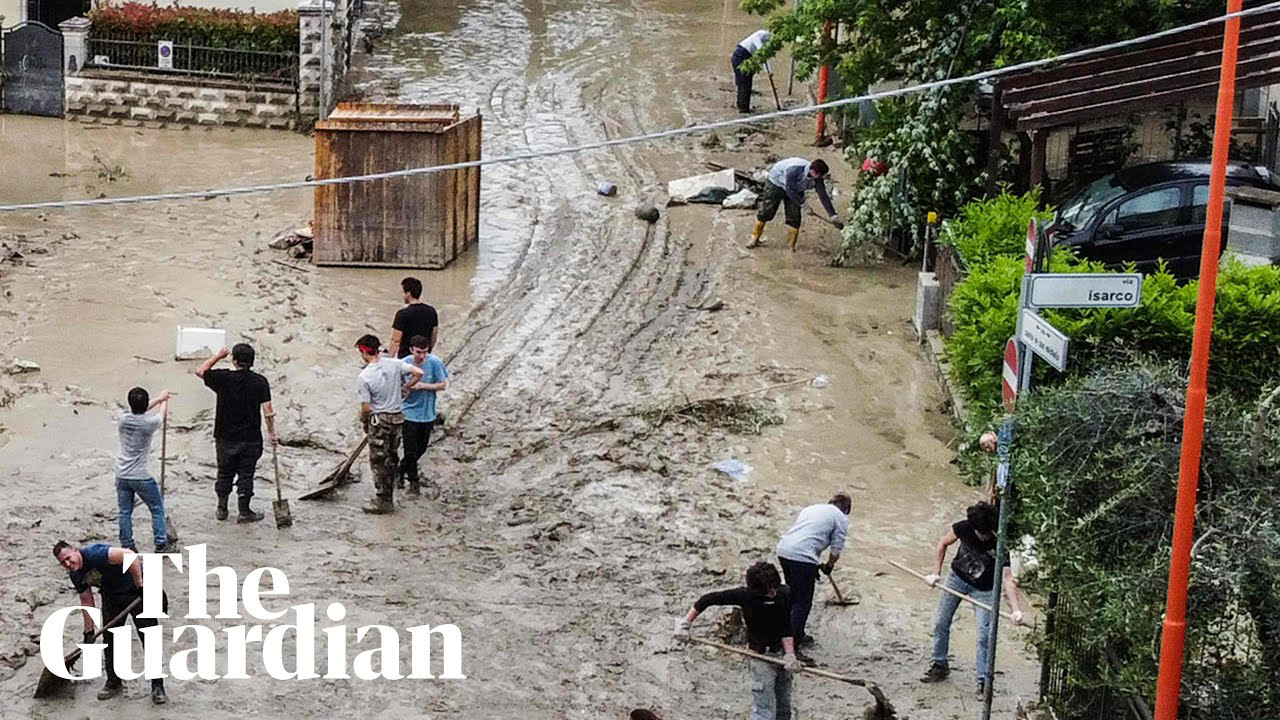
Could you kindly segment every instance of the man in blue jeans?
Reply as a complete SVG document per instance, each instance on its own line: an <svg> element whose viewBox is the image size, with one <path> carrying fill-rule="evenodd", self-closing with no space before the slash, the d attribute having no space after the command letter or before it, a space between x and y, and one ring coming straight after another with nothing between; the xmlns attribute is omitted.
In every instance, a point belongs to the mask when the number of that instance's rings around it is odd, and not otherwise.
<svg viewBox="0 0 1280 720"><path fill-rule="evenodd" d="M776 550L786 583L791 593L791 615L793 635L798 646L812 643L813 639L804 632L812 606L816 582L821 571L829 575L842 552L848 535L848 515L851 510L851 498L846 492L839 492L827 503L808 506L801 511L792 527L785 533L777 545ZM797 649L797 658L807 665L815 664L812 659ZM822 563L821 555L824 550L828 553L827 563Z"/></svg>
<svg viewBox="0 0 1280 720"><path fill-rule="evenodd" d="M120 414L118 424L120 447L115 469L118 504L119 533L122 546L136 551L137 547L133 537L132 517L136 495L142 499L150 511L156 552L167 552L167 536L165 511L160 490L148 467L152 439L157 429L161 427L168 408L169 391L164 391L154 400L150 400L148 392L144 388L134 387L127 395L129 410Z"/></svg>
<svg viewBox="0 0 1280 720"><path fill-rule="evenodd" d="M958 542L960 546L945 581L947 587L990 607L992 603L998 510L986 501L967 507L966 519L954 524L949 532L941 538L937 546L935 572L926 578L932 587L942 580L942 567L949 547ZM961 602L960 597L944 592L940 597L934 621L932 663L921 681L927 683L940 682L949 676L949 643L953 617ZM988 679L987 675L991 613L975 606L977 629L976 675L978 696L983 696Z"/></svg>

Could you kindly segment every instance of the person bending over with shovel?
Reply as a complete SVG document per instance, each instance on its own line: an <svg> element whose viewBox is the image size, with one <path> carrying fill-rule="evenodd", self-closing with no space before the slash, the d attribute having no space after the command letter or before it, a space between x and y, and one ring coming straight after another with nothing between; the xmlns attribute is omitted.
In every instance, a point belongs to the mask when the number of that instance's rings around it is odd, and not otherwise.
<svg viewBox="0 0 1280 720"><path fill-rule="evenodd" d="M798 235L801 224L801 211L805 204L805 194L808 189L814 190L832 225L839 229L844 228L825 188L825 180L829 174L829 168L825 161L818 159L810 161L800 157L792 157L777 162L769 170L761 203L751 240L747 247L752 248L763 243L763 234L766 224L775 217L780 204L784 206L785 222L789 229L788 244L793 253L797 248Z"/></svg>
<svg viewBox="0 0 1280 720"><path fill-rule="evenodd" d="M100 543L87 545L77 549L61 539L53 546L53 553L60 565L68 571L72 586L79 594L81 607L95 607L92 588L97 587L101 597L103 622L107 623L126 610L133 619L139 637L145 643L142 630L159 624L157 619L140 617L143 582L141 559L136 559L128 570L124 569L124 558L133 554L132 550ZM97 696L99 700L107 700L120 694L124 685L116 672L114 664L114 640L112 632L105 632L105 671L108 678ZM162 677L151 681L151 699L154 704L165 704L167 698ZM88 612L84 612L84 644L92 644L95 635L93 622ZM167 595L162 608L167 612Z"/></svg>
<svg viewBox="0 0 1280 720"><path fill-rule="evenodd" d="M848 535L848 515L851 510L851 498L846 492L838 492L828 503L811 505L801 511L792 527L784 534L777 546L776 551L791 597L792 608L791 615L793 636L799 645L811 643L815 640L804 632L812 606L815 587L820 572L830 575L841 554ZM797 649L796 656L805 665L813 664L813 660ZM821 554L825 549L828 553L827 563L821 563Z"/></svg>
<svg viewBox="0 0 1280 720"><path fill-rule="evenodd" d="M735 47L731 57L731 65L734 76L736 91L736 108L741 113L746 114L751 112L750 106L754 73L742 71L741 66L770 41L772 35L766 30L758 30L746 37Z"/></svg>
<svg viewBox="0 0 1280 720"><path fill-rule="evenodd" d="M740 607L746 628L748 645L753 652L763 655L783 655L784 665L780 666L756 659L748 659L753 697L751 720L789 720L792 716L792 674L804 667L796 657L792 631L790 591L782 582L776 568L769 562L757 562L746 570L744 587L708 593L698 599L685 617L677 620L674 637L680 643L690 643L692 622L710 606L735 606Z"/></svg>
<svg viewBox="0 0 1280 720"><path fill-rule="evenodd" d="M117 421L120 446L115 468L118 509L119 536L122 545L136 552L137 548L133 535L133 516L135 495L141 498L151 513L153 538L156 552L162 553L168 551L168 536L164 503L159 487L149 471L148 463L153 436L161 427L168 410L169 391L164 391L152 401L144 388L134 386L127 395L129 410L121 413Z"/></svg>

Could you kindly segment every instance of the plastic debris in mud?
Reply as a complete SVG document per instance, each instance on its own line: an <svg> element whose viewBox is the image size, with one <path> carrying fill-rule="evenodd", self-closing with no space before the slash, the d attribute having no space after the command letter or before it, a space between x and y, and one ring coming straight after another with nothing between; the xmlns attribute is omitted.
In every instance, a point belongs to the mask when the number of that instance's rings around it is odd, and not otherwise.
<svg viewBox="0 0 1280 720"><path fill-rule="evenodd" d="M723 473L735 480L741 481L745 480L747 475L753 470L752 466L746 464L736 459L727 459L716 462L712 466L714 469Z"/></svg>

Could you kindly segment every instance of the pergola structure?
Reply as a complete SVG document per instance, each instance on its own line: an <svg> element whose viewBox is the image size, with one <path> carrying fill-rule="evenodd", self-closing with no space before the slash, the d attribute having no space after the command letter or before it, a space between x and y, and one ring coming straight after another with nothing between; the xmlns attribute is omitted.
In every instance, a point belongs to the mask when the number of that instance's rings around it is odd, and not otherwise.
<svg viewBox="0 0 1280 720"><path fill-rule="evenodd" d="M1047 138L1053 128L1172 105L1191 100L1213 100L1218 88L1224 26L1216 24L1173 33L1110 52L1039 69L999 77L994 83L988 150L989 189L994 189L999 170L1001 137L1008 131L1026 133L1030 139L1029 183L1034 186L1044 182ZM1242 17L1236 85L1237 90L1280 84L1280 6Z"/></svg>

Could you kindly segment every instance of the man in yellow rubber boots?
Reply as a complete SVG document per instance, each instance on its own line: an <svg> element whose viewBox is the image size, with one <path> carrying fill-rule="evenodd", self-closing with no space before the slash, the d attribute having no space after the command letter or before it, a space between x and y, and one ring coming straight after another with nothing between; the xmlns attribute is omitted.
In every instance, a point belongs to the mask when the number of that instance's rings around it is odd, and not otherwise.
<svg viewBox="0 0 1280 720"><path fill-rule="evenodd" d="M768 174L761 206L757 214L757 219L748 249L762 244L765 225L774 218L781 203L784 208L785 222L789 229L788 244L792 251L796 251L801 220L801 210L805 203L805 192L811 188L815 191L821 204L832 224L839 229L844 228L825 188L825 179L829 173L829 168L825 161L818 159L811 161L798 157L792 157L780 161L773 165Z"/></svg>

